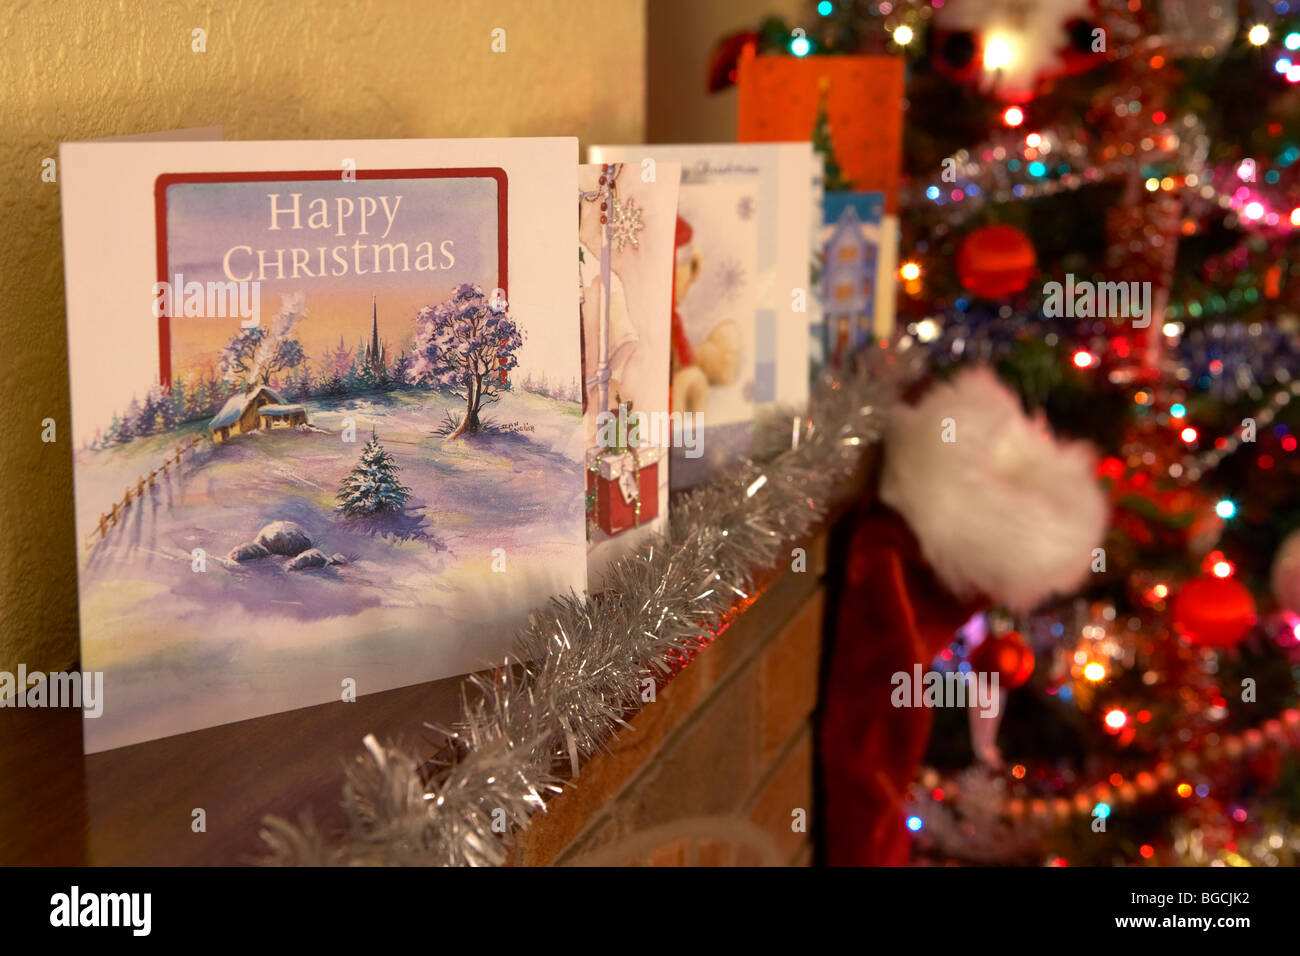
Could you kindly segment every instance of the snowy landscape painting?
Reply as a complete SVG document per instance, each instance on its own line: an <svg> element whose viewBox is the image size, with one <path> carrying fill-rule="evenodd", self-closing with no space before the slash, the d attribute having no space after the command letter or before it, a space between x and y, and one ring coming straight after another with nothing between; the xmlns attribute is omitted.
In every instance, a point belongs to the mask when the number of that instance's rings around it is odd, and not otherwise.
<svg viewBox="0 0 1300 956"><path fill-rule="evenodd" d="M105 672L105 716L85 724L89 752L264 714L364 694L491 665L531 608L573 583L572 564L585 554L578 329L531 322L508 297L501 177L415 175L357 182L333 179L168 177L160 276L180 275L199 284L249 273L260 284L261 317L183 315L177 298L159 334L167 349L154 382L139 382L121 407L77 411L99 417L75 451L84 666ZM334 220L312 237L276 236L307 225L310 209L359 210L366 195L395 215ZM556 363L527 344L534 337L571 339L573 361ZM570 250L576 233L572 221L561 231ZM426 269L413 267L423 243Z"/></svg>

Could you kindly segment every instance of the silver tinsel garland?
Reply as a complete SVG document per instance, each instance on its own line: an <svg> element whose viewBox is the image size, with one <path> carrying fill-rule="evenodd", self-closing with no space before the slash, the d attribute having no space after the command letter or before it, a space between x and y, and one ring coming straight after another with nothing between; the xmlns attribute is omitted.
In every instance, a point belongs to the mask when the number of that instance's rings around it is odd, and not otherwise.
<svg viewBox="0 0 1300 956"><path fill-rule="evenodd" d="M827 512L837 487L853 474L866 447L879 440L888 408L919 368L912 355L889 349L877 351L854 372L818 383L806 417L775 417L756 430L753 458L726 479L674 498L667 533L609 567L599 594L562 596L532 613L513 653L493 674L470 675L462 685L461 716L452 728L428 727L448 740L440 758L423 759L399 744L382 745L371 735L349 767L342 797L350 825L341 835L324 835L306 814L297 825L269 816L261 833L271 865L499 865L506 861L511 837L565 785L564 773L576 777L580 764L601 750L641 703L641 684L648 675L664 678L707 643L734 605L753 596L755 574L779 567L789 556L785 549L805 538Z"/></svg>

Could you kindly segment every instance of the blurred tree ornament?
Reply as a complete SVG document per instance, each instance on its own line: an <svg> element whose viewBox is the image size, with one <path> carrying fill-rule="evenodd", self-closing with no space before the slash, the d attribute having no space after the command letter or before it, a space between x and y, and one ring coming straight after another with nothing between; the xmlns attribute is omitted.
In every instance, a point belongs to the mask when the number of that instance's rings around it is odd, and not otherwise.
<svg viewBox="0 0 1300 956"><path fill-rule="evenodd" d="M719 92L736 84L738 75L738 64L742 56L753 56L757 51L760 40L760 34L752 29L729 34L718 41L711 53L707 69L706 82L708 92L713 93Z"/></svg>
<svg viewBox="0 0 1300 956"><path fill-rule="evenodd" d="M1271 572L1271 585L1274 597L1280 607L1294 614L1300 614L1300 529L1290 533L1282 542L1275 555Z"/></svg>
<svg viewBox="0 0 1300 956"><path fill-rule="evenodd" d="M1015 631L1008 631L988 636L972 653L970 661L973 673L996 674L998 679L994 710L971 706L968 711L972 751L979 761L992 768L999 769L1003 766L1003 759L997 742L998 732L1007 708L1009 693L1026 682L1034 670L1034 657L1032 651L1022 637Z"/></svg>
<svg viewBox="0 0 1300 956"><path fill-rule="evenodd" d="M1197 646L1216 648L1228 648L1236 645L1253 627L1257 619L1256 603L1250 592L1233 577L1204 576L1190 581L1183 585L1175 598L1172 611L1175 628L1190 643Z"/></svg>
<svg viewBox="0 0 1300 956"><path fill-rule="evenodd" d="M1000 686L1009 690L1025 685L1034 670L1035 662L1033 652L1020 634L1014 631L1008 631L1002 634L989 637L975 649L971 656L972 669L979 672L998 673Z"/></svg>
<svg viewBox="0 0 1300 956"><path fill-rule="evenodd" d="M963 83L972 81L978 68L978 62L976 58L976 36L972 31L966 30L937 32L934 44L936 66L941 73L958 82Z"/></svg>
<svg viewBox="0 0 1300 956"><path fill-rule="evenodd" d="M952 0L934 10L932 46L935 69L959 83L974 83L1002 102L1024 102L1036 96L1056 78L1081 73L1106 60L1105 49L1096 49L1097 15L1091 0L981 0Z"/></svg>
<svg viewBox="0 0 1300 956"><path fill-rule="evenodd" d="M976 295L987 298L1002 298L1025 289L1037 269L1037 256L1032 244L1024 232L1010 225L992 225L973 230L962 242L957 253L957 271L962 286Z"/></svg>
<svg viewBox="0 0 1300 956"><path fill-rule="evenodd" d="M1234 5L1223 0L1161 0L1159 27L1161 37L1174 52L1210 56L1220 53L1230 45L1237 31L1238 19Z"/></svg>

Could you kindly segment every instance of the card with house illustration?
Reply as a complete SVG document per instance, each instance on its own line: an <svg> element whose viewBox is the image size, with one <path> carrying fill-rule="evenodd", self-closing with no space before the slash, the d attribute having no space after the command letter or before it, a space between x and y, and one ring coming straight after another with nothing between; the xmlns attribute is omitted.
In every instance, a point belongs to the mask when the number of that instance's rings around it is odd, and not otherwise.
<svg viewBox="0 0 1300 956"><path fill-rule="evenodd" d="M833 191L825 193L822 205L822 223L819 233L821 247L815 270L815 287L820 304L820 314L811 327L810 349L815 366L841 367L849 354L867 347L872 341L888 335L881 322L885 285L889 277L880 274L887 267L882 248L885 232L885 194L881 192L849 192Z"/></svg>
<svg viewBox="0 0 1300 956"><path fill-rule="evenodd" d="M554 594L586 587L581 361L573 271L576 140L484 140L159 144L64 144L61 161L83 667L104 673L105 712L85 722L85 746L91 752L472 671L499 661L530 611Z"/></svg>
<svg viewBox="0 0 1300 956"><path fill-rule="evenodd" d="M583 353L583 401L587 475L586 493L589 579L595 588L609 562L634 550L667 525L669 478L668 452L672 437L669 380L673 271L680 165L660 163L653 178L642 176L640 168L611 163L580 166L578 176L579 243L578 247L579 297Z"/></svg>

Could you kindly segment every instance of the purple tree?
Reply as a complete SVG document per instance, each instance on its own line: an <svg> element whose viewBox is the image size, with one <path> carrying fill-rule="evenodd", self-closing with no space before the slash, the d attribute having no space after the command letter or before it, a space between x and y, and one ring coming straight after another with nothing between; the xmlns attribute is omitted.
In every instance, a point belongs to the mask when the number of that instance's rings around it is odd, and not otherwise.
<svg viewBox="0 0 1300 956"><path fill-rule="evenodd" d="M466 401L466 415L450 438L476 434L480 429L479 412L485 405L496 402L509 372L518 365L517 354L523 343L522 332L504 304L497 308L477 285L461 284L440 306L422 308L417 317L417 329L412 359L406 375L409 382L446 390Z"/></svg>
<svg viewBox="0 0 1300 956"><path fill-rule="evenodd" d="M261 325L241 329L222 350L220 364L223 379L238 389L247 390L256 386L270 384L272 377L281 372L295 368L304 361L305 355L300 342L292 336L293 328L306 313L305 297L300 294L285 297L282 310L272 319L269 330Z"/></svg>

